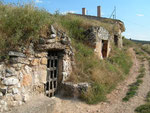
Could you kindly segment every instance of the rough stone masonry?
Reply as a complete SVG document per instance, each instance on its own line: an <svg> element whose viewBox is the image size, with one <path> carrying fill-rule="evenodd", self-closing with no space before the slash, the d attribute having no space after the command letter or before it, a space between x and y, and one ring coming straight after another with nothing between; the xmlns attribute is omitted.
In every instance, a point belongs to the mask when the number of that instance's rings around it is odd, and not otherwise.
<svg viewBox="0 0 150 113"><path fill-rule="evenodd" d="M66 82L67 79L71 74L75 66L74 55L73 49L71 45L71 40L64 32L57 30L51 25L47 34L49 34L47 36L43 35L39 40L39 43L35 44L36 43L30 43L29 47L22 47L17 51L9 51L8 55L10 59L6 61L2 62L0 62L0 112L7 111L12 107L21 105L29 101L33 96L37 96L40 94L45 94L45 88L47 81L47 77L48 73L47 69L48 63L48 54L52 52L56 52L58 51L60 52L58 57L60 62L59 65L59 76L58 81L60 85L60 94L75 97L75 96L79 96L82 91L82 90L87 91L90 86L88 83L83 83L75 84L68 82ZM93 50L97 56L101 59L108 57L111 50L111 43L115 44L114 39L114 35L110 35L110 34L107 30L102 27L92 27L85 31L85 34L87 38L87 39L86 43L93 48ZM117 37L119 42L117 46L121 48L122 47L122 43L121 30L119 30L118 33L114 33L119 37Z"/></svg>
<svg viewBox="0 0 150 113"><path fill-rule="evenodd" d="M60 31L57 30L56 31L52 25L50 28L51 35L48 37L41 37L39 40L39 44L37 45L33 43L30 43L30 46L27 48L20 48L20 50L16 51L9 51L8 55L10 57L9 61L1 62L0 63L0 112L7 111L9 107L10 108L14 106L22 105L24 103L30 100L32 97L42 93L44 95L45 91L44 87L46 83L47 77L47 63L48 52L55 51L62 51L61 57L62 67L61 65L62 70L61 75L62 75L61 82L65 81L68 78L72 71L72 68L74 64L74 57L73 59L74 54L71 46L71 42L70 38L66 36L66 34Z"/></svg>

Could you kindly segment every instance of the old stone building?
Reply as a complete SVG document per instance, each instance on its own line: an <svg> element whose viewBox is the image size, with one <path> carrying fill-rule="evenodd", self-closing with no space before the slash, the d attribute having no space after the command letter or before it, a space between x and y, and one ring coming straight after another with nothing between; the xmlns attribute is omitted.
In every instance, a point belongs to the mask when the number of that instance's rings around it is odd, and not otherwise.
<svg viewBox="0 0 150 113"><path fill-rule="evenodd" d="M105 28L101 27L93 27L89 29L86 31L87 42L90 47L94 48L95 53L100 59L107 58L110 52L110 35L109 33Z"/></svg>
<svg viewBox="0 0 150 113"><path fill-rule="evenodd" d="M35 44L36 43L30 43L29 47L22 47L17 51L9 51L8 55L10 59L4 62L0 62L0 112L7 110L11 107L21 105L29 100L34 96L36 96L39 94L43 94L51 98L54 94L60 93L64 95L66 94L65 90L67 90L71 96L76 96L82 89L86 91L89 86L88 83L73 84L69 82L65 82L72 72L75 65L74 58L74 54L73 49L71 45L71 40L64 32L57 30L51 25L50 30L48 31L50 35L46 36L48 37L43 36L39 39L39 43ZM103 27L99 26L92 27L85 31L86 42L89 46L93 48L93 50L97 56L101 59L108 57L110 52L111 52L111 48L112 44L122 49L122 38L121 33L125 30L123 22L116 20L111 21L114 25L115 23L114 30L116 26L118 29L111 33ZM98 17L92 16L87 16L85 12L86 9L83 9L83 15L77 15L79 16L83 16L87 18L101 21L105 22L106 18L100 17L100 7L98 7Z"/></svg>
<svg viewBox="0 0 150 113"><path fill-rule="evenodd" d="M103 27L99 26L89 28L86 32L87 40L88 45L89 45L94 48L95 54L101 59L106 58L108 57L111 50L111 46L114 45L121 49L123 47L122 32L126 31L125 30L125 27L123 22L119 20L115 19L113 19L101 17L101 8L99 5L97 8L97 16L86 15L86 8L82 8L82 14L73 14L69 13L72 15L80 16L90 20L95 20L99 21L103 23L109 23L111 25L112 23L113 27L112 26L111 31L109 31Z"/></svg>
<svg viewBox="0 0 150 113"><path fill-rule="evenodd" d="M9 61L0 63L0 112L5 111L3 110L8 110L8 107L22 105L22 103L28 101L32 96L37 95L41 93L46 95L50 97L56 94L57 93L61 83L66 80L71 73L74 62L73 56L74 56L71 45L71 41L69 37L67 37L64 33L57 30L56 31L52 25L50 30L51 34L49 37L41 37L38 45L31 43L29 47L30 48L22 48L21 47L19 51L9 51L9 57L10 57Z"/></svg>

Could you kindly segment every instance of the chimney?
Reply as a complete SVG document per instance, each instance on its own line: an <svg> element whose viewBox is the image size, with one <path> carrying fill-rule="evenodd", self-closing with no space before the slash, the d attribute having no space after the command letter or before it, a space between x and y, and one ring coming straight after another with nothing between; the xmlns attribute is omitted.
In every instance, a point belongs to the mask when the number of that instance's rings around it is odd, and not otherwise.
<svg viewBox="0 0 150 113"><path fill-rule="evenodd" d="M97 17L101 17L101 6L97 6Z"/></svg>
<svg viewBox="0 0 150 113"><path fill-rule="evenodd" d="M86 15L86 8L82 8L82 15Z"/></svg>

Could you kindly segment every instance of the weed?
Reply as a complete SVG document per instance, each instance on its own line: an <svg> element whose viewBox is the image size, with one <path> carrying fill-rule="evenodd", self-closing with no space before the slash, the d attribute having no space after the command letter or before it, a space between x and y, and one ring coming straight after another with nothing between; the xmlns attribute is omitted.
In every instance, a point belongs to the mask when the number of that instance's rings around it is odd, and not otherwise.
<svg viewBox="0 0 150 113"><path fill-rule="evenodd" d="M96 104L100 102L101 101L105 101L106 99L105 95L106 91L105 90L105 86L103 86L98 83L95 83L93 84L91 89L88 89L90 90L86 93L83 92L82 96L81 94L81 99L82 99L88 103L89 104Z"/></svg>
<svg viewBox="0 0 150 113"><path fill-rule="evenodd" d="M146 100L147 103L136 108L135 111L138 113L150 113L150 91L147 93Z"/></svg>
<svg viewBox="0 0 150 113"><path fill-rule="evenodd" d="M150 113L150 103L147 103L149 104L142 105L135 109L136 112L139 113Z"/></svg>
<svg viewBox="0 0 150 113"><path fill-rule="evenodd" d="M146 101L149 102L150 102L150 91L149 91L146 97Z"/></svg>
<svg viewBox="0 0 150 113"><path fill-rule="evenodd" d="M126 95L122 100L126 102L127 100L128 102L130 98L134 97L137 93L137 91L141 83L142 85L143 81L143 80L140 79L143 78L145 74L145 69L143 65L142 64L139 70L140 73L136 79L137 79L136 82L135 82L128 86L130 87L127 93L126 94Z"/></svg>

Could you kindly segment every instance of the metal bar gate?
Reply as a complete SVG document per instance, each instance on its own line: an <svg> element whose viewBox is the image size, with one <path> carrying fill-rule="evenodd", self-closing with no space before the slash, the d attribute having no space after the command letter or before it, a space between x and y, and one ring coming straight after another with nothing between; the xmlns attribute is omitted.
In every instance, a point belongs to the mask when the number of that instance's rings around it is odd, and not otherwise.
<svg viewBox="0 0 150 113"><path fill-rule="evenodd" d="M55 95L56 94L57 86L58 82L57 84L58 70L58 52L48 52L48 56L47 71L47 78L46 89L45 87L46 91L46 95L49 97L51 97Z"/></svg>

